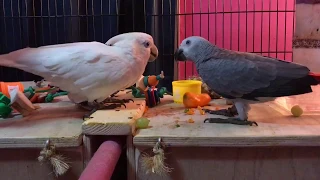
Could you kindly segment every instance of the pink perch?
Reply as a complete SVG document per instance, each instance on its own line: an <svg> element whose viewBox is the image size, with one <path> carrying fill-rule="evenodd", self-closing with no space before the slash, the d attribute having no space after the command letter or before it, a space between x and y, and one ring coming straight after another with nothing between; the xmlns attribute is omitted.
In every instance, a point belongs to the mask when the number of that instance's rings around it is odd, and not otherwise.
<svg viewBox="0 0 320 180"><path fill-rule="evenodd" d="M106 180L111 179L114 170L120 156L121 152L121 145L118 143L114 141L107 141L103 143L102 143L99 148L94 155L87 166L82 173L79 179L80 180Z"/></svg>

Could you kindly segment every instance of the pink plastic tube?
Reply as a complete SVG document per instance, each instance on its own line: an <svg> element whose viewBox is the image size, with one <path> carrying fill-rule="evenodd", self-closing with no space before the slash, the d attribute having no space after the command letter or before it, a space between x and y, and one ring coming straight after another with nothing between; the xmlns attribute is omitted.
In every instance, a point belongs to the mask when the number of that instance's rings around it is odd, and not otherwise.
<svg viewBox="0 0 320 180"><path fill-rule="evenodd" d="M107 141L103 143L102 143L92 158L89 162L87 166L82 173L79 179L80 180L110 180L121 153L121 148L120 144L114 141Z"/></svg>

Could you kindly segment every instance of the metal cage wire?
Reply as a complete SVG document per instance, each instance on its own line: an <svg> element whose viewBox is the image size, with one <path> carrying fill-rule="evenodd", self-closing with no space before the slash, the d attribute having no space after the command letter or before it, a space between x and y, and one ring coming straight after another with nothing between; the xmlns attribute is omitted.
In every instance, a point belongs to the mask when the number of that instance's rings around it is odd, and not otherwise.
<svg viewBox="0 0 320 180"><path fill-rule="evenodd" d="M0 40L0 54L6 53L29 46L30 47L81 41L94 41L105 42L111 37L117 34L132 31L140 31L150 33L154 38L156 44L159 48L159 57L156 62L148 64L145 74L158 74L163 69L167 78L159 85L171 88L171 80L176 79L184 79L197 74L194 65L190 62L183 62L175 63L173 59L174 51L183 39L192 35L198 35L206 38L213 43L221 47L234 50L258 53L267 56L292 61L292 38L294 31L294 23L295 1L291 0L132 0L29 0L0 0L0 32L3 36ZM0 81L17 81L41 79L38 77L16 69L0 67Z"/></svg>

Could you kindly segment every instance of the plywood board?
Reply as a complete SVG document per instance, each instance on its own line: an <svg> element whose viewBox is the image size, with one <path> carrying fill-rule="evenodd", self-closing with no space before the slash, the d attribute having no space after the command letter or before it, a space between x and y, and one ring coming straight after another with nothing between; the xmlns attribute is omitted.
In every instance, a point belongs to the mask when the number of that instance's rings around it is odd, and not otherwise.
<svg viewBox="0 0 320 180"><path fill-rule="evenodd" d="M135 102L126 103L126 108L122 106L121 108L117 108L112 110L101 110L97 111L93 114L91 119L85 121L82 126L82 130L83 134L90 135L128 135L133 133L135 129L134 123L137 118L141 117L145 109L145 98L133 98L132 94L127 91L120 91L115 98L122 99L133 99Z"/></svg>
<svg viewBox="0 0 320 180"><path fill-rule="evenodd" d="M249 120L256 121L260 126L243 126L227 124L204 123L203 120L208 117L216 117L210 114L200 115L198 111L195 115L188 115L184 114L184 107L180 104L175 104L170 96L166 96L161 105L155 108L149 109L144 116L150 119L150 128L138 130L134 140L134 146L154 146L160 136L167 146L232 146L236 147L243 146L286 146L290 145L299 146L320 146L320 115L307 115L296 118L291 116L290 112L284 108L273 102L252 105L249 115ZM224 99L214 100L208 108L213 108L217 107L222 108L226 107ZM181 127L175 127L175 120L185 121L191 118L196 122L192 123L179 123Z"/></svg>
<svg viewBox="0 0 320 180"><path fill-rule="evenodd" d="M165 150L166 156L165 162L172 170L172 172L161 176L153 173L146 174L146 172L142 165L141 156L137 156L138 160L138 165L137 180L210 180L208 179L217 180L294 180L320 180L320 157L319 153L320 147L250 147L240 148L218 147L209 148L193 147L183 147L181 148L168 148ZM154 154L150 151L143 151L143 153Z"/></svg>
<svg viewBox="0 0 320 180"><path fill-rule="evenodd" d="M19 115L12 118L0 119L0 148L28 148L43 147L47 139L50 139L52 144L56 145L58 147L73 147L78 146L82 143L81 126L83 122L82 117L85 112L84 110L71 103L67 96L59 96L61 97L56 97L52 103L42 103L38 104L41 108L35 111L30 115L26 117L23 117ZM23 82L25 88L26 88L35 84L32 82Z"/></svg>
<svg viewBox="0 0 320 180"><path fill-rule="evenodd" d="M17 116L13 118L3 119L0 120L0 148L7 148L30 147L43 147L47 139L50 139L52 143L58 147L66 147L79 146L82 141L81 130L81 126L83 122L82 117L85 111L81 109L74 104L70 102L67 96L57 97L56 101L52 103L44 103L38 104L41 108L37 110L30 115L26 117Z"/></svg>

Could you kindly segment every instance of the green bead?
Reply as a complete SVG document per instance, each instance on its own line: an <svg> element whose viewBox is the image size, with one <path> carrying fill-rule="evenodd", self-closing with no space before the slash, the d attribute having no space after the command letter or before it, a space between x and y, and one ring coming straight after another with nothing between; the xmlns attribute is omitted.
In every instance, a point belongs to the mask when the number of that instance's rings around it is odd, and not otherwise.
<svg viewBox="0 0 320 180"><path fill-rule="evenodd" d="M6 104L4 105L9 105L11 101L9 98L2 93L0 91L0 102Z"/></svg>
<svg viewBox="0 0 320 180"><path fill-rule="evenodd" d="M0 116L3 118L9 117L7 116L10 115L12 111L12 108L9 106L3 103L0 103Z"/></svg>

